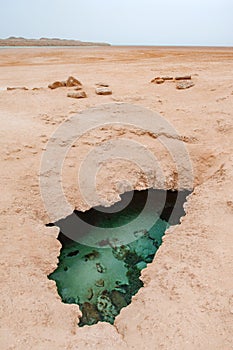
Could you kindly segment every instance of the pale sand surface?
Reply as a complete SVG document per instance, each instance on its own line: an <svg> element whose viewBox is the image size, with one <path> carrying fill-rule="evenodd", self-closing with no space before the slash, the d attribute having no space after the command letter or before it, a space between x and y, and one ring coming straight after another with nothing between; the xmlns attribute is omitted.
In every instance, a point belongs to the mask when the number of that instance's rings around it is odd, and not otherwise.
<svg viewBox="0 0 233 350"><path fill-rule="evenodd" d="M233 294L232 257L233 235L232 221L233 207L232 181L233 99L233 49L217 48L142 48L105 47L78 49L20 49L0 50L1 194L1 262L1 349L121 349L212 350L232 348L233 321ZM38 176L42 152L49 138L62 121L89 107L112 102L126 102L145 107L158 112L172 124L185 141L194 169L194 193L189 197L186 209L187 214L180 225L169 230L153 262L143 271L142 278L145 285L133 299L131 305L121 311L113 326L103 322L91 327L78 328L77 323L80 312L78 306L63 304L58 296L55 283L46 279L56 266L60 246L56 238L58 232L57 228L47 228L43 225L49 221L40 194ZM157 141L149 134L141 134L136 131L111 129L90 132L82 138L66 159L64 175L64 189L73 206L79 209L86 209L76 188L76 167L92 147L110 138L124 137L134 139L146 145L152 152L156 152L163 167L169 188L177 188L175 171L167 151L154 147ZM142 174L128 162L110 163L100 171L98 184L103 196L110 201L115 201L116 181L128 177L137 189L147 187ZM47 85L57 80L64 80L71 74L82 81L88 98L80 100L67 98L67 88L48 90ZM150 84L150 80L156 76L192 74L195 86L186 90L177 91L173 82L167 82L161 85ZM113 91L112 96L96 96L94 84L99 82L109 83ZM41 87L40 90L5 91L7 86Z"/></svg>

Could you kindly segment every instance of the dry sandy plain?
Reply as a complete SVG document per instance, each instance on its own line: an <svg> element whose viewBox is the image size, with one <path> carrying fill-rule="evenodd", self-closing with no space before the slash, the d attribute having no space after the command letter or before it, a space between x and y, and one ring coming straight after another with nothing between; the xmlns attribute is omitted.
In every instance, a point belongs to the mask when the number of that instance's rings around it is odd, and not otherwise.
<svg viewBox="0 0 233 350"><path fill-rule="evenodd" d="M232 223L233 205L232 182L233 118L233 48L142 48L104 47L100 48L52 49L6 49L0 50L1 196L1 349L42 349L106 349L218 350L232 350L233 318L233 286L232 265L233 227ZM87 108L115 102L122 102L142 106L158 112L175 127L188 149L194 172L194 192L189 198L185 209L187 214L179 225L169 229L154 260L142 273L143 287L133 298L132 303L121 311L113 326L105 323L79 328L77 324L80 313L78 306L61 303L54 283L46 278L55 269L61 244L56 240L58 229L44 227L49 221L40 193L39 182L40 160L47 143L58 126L69 117ZM76 186L75 169L91 148L111 138L127 137L143 143L154 153L156 140L153 135L126 129L109 128L91 132L83 136L67 156L63 187L72 206L82 210L87 209ZM103 198L114 202L117 189L116 182L126 178L130 179L136 188L148 187L142 173L131 164L119 162L108 164L99 177L99 184ZM82 81L88 98L80 100L68 98L66 93L73 88L47 89L48 84L57 80L64 80L71 74ZM176 90L174 82L166 82L160 85L149 83L154 76L192 74L195 86L186 90ZM177 174L165 149L158 154L163 165L168 188L177 188ZM114 94L108 96L96 96L95 84L101 81L110 84ZM8 86L27 86L29 90L5 91Z"/></svg>

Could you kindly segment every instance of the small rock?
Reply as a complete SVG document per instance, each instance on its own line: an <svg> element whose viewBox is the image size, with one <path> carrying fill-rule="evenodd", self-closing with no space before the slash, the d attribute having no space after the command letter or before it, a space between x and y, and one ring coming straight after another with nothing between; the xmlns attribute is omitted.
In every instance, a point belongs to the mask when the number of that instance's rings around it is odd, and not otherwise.
<svg viewBox="0 0 233 350"><path fill-rule="evenodd" d="M57 81L53 83L47 86L49 87L47 88L54 89L61 87L65 87L66 86L66 82L62 81Z"/></svg>
<svg viewBox="0 0 233 350"><path fill-rule="evenodd" d="M167 80L173 80L173 77L166 76L162 76L164 77L162 77L160 78L166 81Z"/></svg>
<svg viewBox="0 0 233 350"><path fill-rule="evenodd" d="M95 250L93 250L93 251L89 253L84 256L85 261L93 260L99 257L99 252L98 252Z"/></svg>
<svg viewBox="0 0 233 350"><path fill-rule="evenodd" d="M193 87L195 84L191 81L184 81L177 83L176 88L179 89L187 89Z"/></svg>
<svg viewBox="0 0 233 350"><path fill-rule="evenodd" d="M96 88L96 94L99 95L110 95L112 94L112 90L107 87L100 87Z"/></svg>
<svg viewBox="0 0 233 350"><path fill-rule="evenodd" d="M139 270L142 270L147 267L147 266L146 262L142 261L141 261L137 263L136 266Z"/></svg>
<svg viewBox="0 0 233 350"><path fill-rule="evenodd" d="M103 317L103 320L107 322L113 323L114 321L115 316L117 315L117 311L111 300L108 296L103 293L97 297L97 308Z"/></svg>
<svg viewBox="0 0 233 350"><path fill-rule="evenodd" d="M86 302L81 306L82 316L80 320L80 325L92 325L96 323L101 320L101 318L97 309L96 306L91 304L87 302Z"/></svg>
<svg viewBox="0 0 233 350"><path fill-rule="evenodd" d="M153 79L152 78L151 83L161 84L165 82L165 80L163 78L157 77Z"/></svg>
<svg viewBox="0 0 233 350"><path fill-rule="evenodd" d="M120 311L122 308L127 306L127 303L125 299L123 294L115 290L114 290L110 293L110 297L111 299L113 304L114 304L118 311Z"/></svg>
<svg viewBox="0 0 233 350"><path fill-rule="evenodd" d="M16 90L30 90L26 87L7 87L8 92L9 91Z"/></svg>
<svg viewBox="0 0 233 350"><path fill-rule="evenodd" d="M102 279L98 280L95 282L95 284L98 288L99 287L104 287L104 280Z"/></svg>
<svg viewBox="0 0 233 350"><path fill-rule="evenodd" d="M96 86L101 87L109 87L109 84L104 83L100 82L102 83L97 83Z"/></svg>
<svg viewBox="0 0 233 350"><path fill-rule="evenodd" d="M126 246L122 245L123 246L113 248L112 251L113 254L115 258L119 260L123 260L126 256L130 249Z"/></svg>
<svg viewBox="0 0 233 350"><path fill-rule="evenodd" d="M87 295L87 299L90 300L92 299L93 295L93 289L91 288L89 288L87 292L88 294Z"/></svg>
<svg viewBox="0 0 233 350"><path fill-rule="evenodd" d="M74 90L76 90L77 91L82 89L82 87L81 86L77 86Z"/></svg>
<svg viewBox="0 0 233 350"><path fill-rule="evenodd" d="M85 92L83 91L78 91L80 92L72 93L68 93L67 96L68 97L79 99L82 98L87 98L87 96Z"/></svg>
<svg viewBox="0 0 233 350"><path fill-rule="evenodd" d="M175 77L175 80L191 80L191 75L188 75L184 76L179 76Z"/></svg>
<svg viewBox="0 0 233 350"><path fill-rule="evenodd" d="M55 89L61 87L67 87L82 86L82 83L78 80L75 78L71 76L65 81L57 81L47 86L51 89Z"/></svg>
<svg viewBox="0 0 233 350"><path fill-rule="evenodd" d="M79 254L79 250L75 250L70 252L67 254L67 257L71 257L76 256Z"/></svg>
<svg viewBox="0 0 233 350"><path fill-rule="evenodd" d="M72 76L71 76L67 79L66 84L67 87L82 86L82 83L78 80Z"/></svg>
<svg viewBox="0 0 233 350"><path fill-rule="evenodd" d="M104 266L100 263L96 263L96 268L99 273L104 273L106 270Z"/></svg>

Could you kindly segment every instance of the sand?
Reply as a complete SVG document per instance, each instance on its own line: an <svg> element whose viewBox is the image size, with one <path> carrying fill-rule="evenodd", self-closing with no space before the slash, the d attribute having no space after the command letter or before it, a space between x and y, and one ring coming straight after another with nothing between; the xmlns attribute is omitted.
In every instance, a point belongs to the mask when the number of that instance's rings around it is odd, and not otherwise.
<svg viewBox="0 0 233 350"><path fill-rule="evenodd" d="M55 49L0 49L0 60L1 184L1 201L0 205L2 238L1 295L1 349L125 349L208 350L220 349L228 350L232 348L233 321L233 296L232 255L233 233L232 225L233 203L232 185L233 93L233 48L189 48L103 47L99 48ZM134 296L131 304L123 309L113 325L102 323L89 327L78 328L77 324L80 313L78 306L63 304L58 296L55 283L47 279L47 275L55 269L60 246L56 238L59 231L55 228L46 228L44 224L50 221L40 194L39 177L41 156L51 135L63 121L81 111L107 103L122 102L148 108L159 113L175 127L188 149L194 172L194 192L188 199L185 216L180 224L169 229L154 260L142 273L144 287ZM167 188L177 188L177 175L168 154L150 134L126 129L109 128L105 130L95 130L83 136L67 156L63 180L64 190L72 207L81 210L87 209L76 185L76 169L89 150L107 140L123 137L143 143L149 149L157 154L165 173ZM140 171L127 161L110 162L99 171L98 187L103 198L110 202L116 201L117 186L127 177L135 188L142 189L148 185ZM71 88L47 89L48 84L58 80L65 80L70 74L82 81L88 98L77 100L66 97ZM174 82L166 82L160 85L149 83L154 77L168 75L189 75L196 86L186 90L176 90ZM114 94L106 96L95 95L95 84L100 82L109 84ZM6 87L28 87L30 89L6 91Z"/></svg>

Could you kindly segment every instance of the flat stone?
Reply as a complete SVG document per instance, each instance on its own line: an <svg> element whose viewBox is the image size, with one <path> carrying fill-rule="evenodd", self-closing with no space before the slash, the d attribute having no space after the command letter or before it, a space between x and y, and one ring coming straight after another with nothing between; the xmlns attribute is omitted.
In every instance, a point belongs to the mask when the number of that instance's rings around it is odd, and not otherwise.
<svg viewBox="0 0 233 350"><path fill-rule="evenodd" d="M178 83L177 82L176 88L179 89L187 89L193 87L195 84L191 81L182 81Z"/></svg>
<svg viewBox="0 0 233 350"><path fill-rule="evenodd" d="M8 92L9 91L16 90L30 90L26 87L7 87Z"/></svg>
<svg viewBox="0 0 233 350"><path fill-rule="evenodd" d="M168 76L164 76L160 78L164 80L166 81L167 80L173 80L173 77Z"/></svg>
<svg viewBox="0 0 233 350"><path fill-rule="evenodd" d="M69 93L68 92L67 97L79 99L83 98L87 98L87 96L85 92L86 91L79 91L74 93Z"/></svg>
<svg viewBox="0 0 233 350"><path fill-rule="evenodd" d="M71 76L65 81L56 81L53 83L47 86L51 89L55 89L61 87L69 87L82 86L82 83L77 79L72 76Z"/></svg>
<svg viewBox="0 0 233 350"><path fill-rule="evenodd" d="M96 94L99 95L110 95L112 94L112 90L107 87L100 87L96 88Z"/></svg>
<svg viewBox="0 0 233 350"><path fill-rule="evenodd" d="M97 83L96 86L101 87L109 87L109 84L104 83L100 82L101 83Z"/></svg>
<svg viewBox="0 0 233 350"><path fill-rule="evenodd" d="M187 75L183 76L179 76L175 77L175 80L191 80L191 75Z"/></svg>
<svg viewBox="0 0 233 350"><path fill-rule="evenodd" d="M152 78L151 83L161 84L165 82L165 80L163 78L157 77L153 79Z"/></svg>

